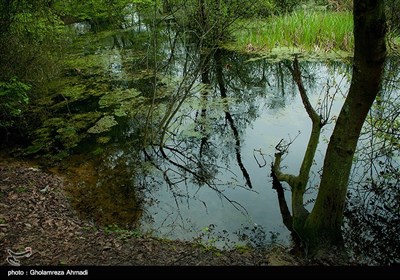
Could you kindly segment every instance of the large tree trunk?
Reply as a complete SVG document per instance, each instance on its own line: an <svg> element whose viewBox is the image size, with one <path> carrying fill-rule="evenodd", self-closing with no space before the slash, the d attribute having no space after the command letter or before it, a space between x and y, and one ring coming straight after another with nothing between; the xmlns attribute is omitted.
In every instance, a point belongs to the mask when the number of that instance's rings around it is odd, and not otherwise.
<svg viewBox="0 0 400 280"><path fill-rule="evenodd" d="M337 245L338 249L343 249L341 229L349 176L355 151L360 133L367 115L380 89L386 54L385 39L386 31L383 2L378 0L354 0L354 26L355 48L352 79L349 93L342 108L329 143L325 157L320 187L314 208L307 218L300 235L307 246L310 254L317 257L325 254Z"/></svg>

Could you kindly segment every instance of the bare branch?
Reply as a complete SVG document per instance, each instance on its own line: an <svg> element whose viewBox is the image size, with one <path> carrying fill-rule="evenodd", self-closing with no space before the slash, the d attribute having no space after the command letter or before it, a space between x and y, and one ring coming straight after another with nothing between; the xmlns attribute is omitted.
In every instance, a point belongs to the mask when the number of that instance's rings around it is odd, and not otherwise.
<svg viewBox="0 0 400 280"><path fill-rule="evenodd" d="M253 156L257 163L260 168L261 168L265 167L267 163L265 159L264 155L261 150L261 149L258 150L254 149L253 152ZM258 152L260 154L263 161L263 163L260 163L256 156L255 152Z"/></svg>
<svg viewBox="0 0 400 280"><path fill-rule="evenodd" d="M280 167L283 153L279 152L275 153L275 160L272 166L272 172L276 177L279 181L287 182L293 191L293 188L296 184L297 186L298 177L290 174L286 174L281 172Z"/></svg>
<svg viewBox="0 0 400 280"><path fill-rule="evenodd" d="M283 222L289 231L293 232L293 219L288 207L287 204L284 193L284 190L280 181L277 177L274 171L274 167L272 165L271 167L272 169L271 176L273 180L272 182L273 186L272 188L276 190L278 196L278 200Z"/></svg>
<svg viewBox="0 0 400 280"><path fill-rule="evenodd" d="M204 182L207 186L215 191L219 196L227 201L236 209L242 213L242 214L247 215L248 213L245 207L238 202L236 201L231 199L220 190L216 187L212 185L208 182ZM175 166L187 173L200 180L202 180L196 172L179 163L174 161L168 157L164 150L164 147L159 147L159 151L161 152L162 157Z"/></svg>

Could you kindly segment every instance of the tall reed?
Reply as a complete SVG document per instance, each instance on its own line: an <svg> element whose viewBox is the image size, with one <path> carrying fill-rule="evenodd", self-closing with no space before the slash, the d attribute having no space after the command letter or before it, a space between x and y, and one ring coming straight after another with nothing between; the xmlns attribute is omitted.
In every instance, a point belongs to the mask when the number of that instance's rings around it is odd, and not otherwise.
<svg viewBox="0 0 400 280"><path fill-rule="evenodd" d="M339 50L348 52L352 51L354 45L353 38L353 21L351 12L335 12L313 11L298 11L291 14L283 16L274 16L264 20L247 20L238 22L234 27L233 32L235 39L235 49L253 51L261 50L266 51L282 47L294 47L302 49L306 51L335 51Z"/></svg>

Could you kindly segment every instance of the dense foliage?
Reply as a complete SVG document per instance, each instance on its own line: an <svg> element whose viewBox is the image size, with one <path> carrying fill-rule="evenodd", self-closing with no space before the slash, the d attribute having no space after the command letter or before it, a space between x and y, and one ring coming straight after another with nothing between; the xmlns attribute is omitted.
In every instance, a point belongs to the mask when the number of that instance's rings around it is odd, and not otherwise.
<svg viewBox="0 0 400 280"><path fill-rule="evenodd" d="M12 118L22 113L28 102L32 97L43 94L43 86L57 74L58 70L57 63L62 44L63 27L61 22L57 16L52 12L48 2L43 0L37 1L8 0L0 2L0 66L2 70L0 73L0 99L2 110L0 116L0 128L19 125L12 120Z"/></svg>
<svg viewBox="0 0 400 280"><path fill-rule="evenodd" d="M65 22L82 21L88 21L95 25L100 25L100 24L117 22L124 18L124 9L129 5L134 5L138 7L144 7L153 5L154 0L92 0L88 1L70 0L64 1L56 0L54 4L54 8L59 16L65 20Z"/></svg>

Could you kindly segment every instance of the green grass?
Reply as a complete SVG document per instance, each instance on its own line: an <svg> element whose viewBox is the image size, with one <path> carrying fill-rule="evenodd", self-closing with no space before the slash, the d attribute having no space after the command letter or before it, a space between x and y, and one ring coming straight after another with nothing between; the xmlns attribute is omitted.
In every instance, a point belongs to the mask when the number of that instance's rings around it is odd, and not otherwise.
<svg viewBox="0 0 400 280"><path fill-rule="evenodd" d="M353 21L351 12L334 12L312 11L300 11L284 16L276 16L263 20L246 20L238 22L233 28L233 34L236 40L228 48L242 51L266 53L278 48L295 48L302 51L313 52L323 52L340 51L351 52L354 46L353 33Z"/></svg>
<svg viewBox="0 0 400 280"><path fill-rule="evenodd" d="M118 226L113 224L114 225L109 225L104 228L104 232L108 234L113 234L113 233L117 234L119 239L123 240L128 239L134 237L134 238L139 237L144 235L139 231L137 230L128 230L122 229Z"/></svg>

